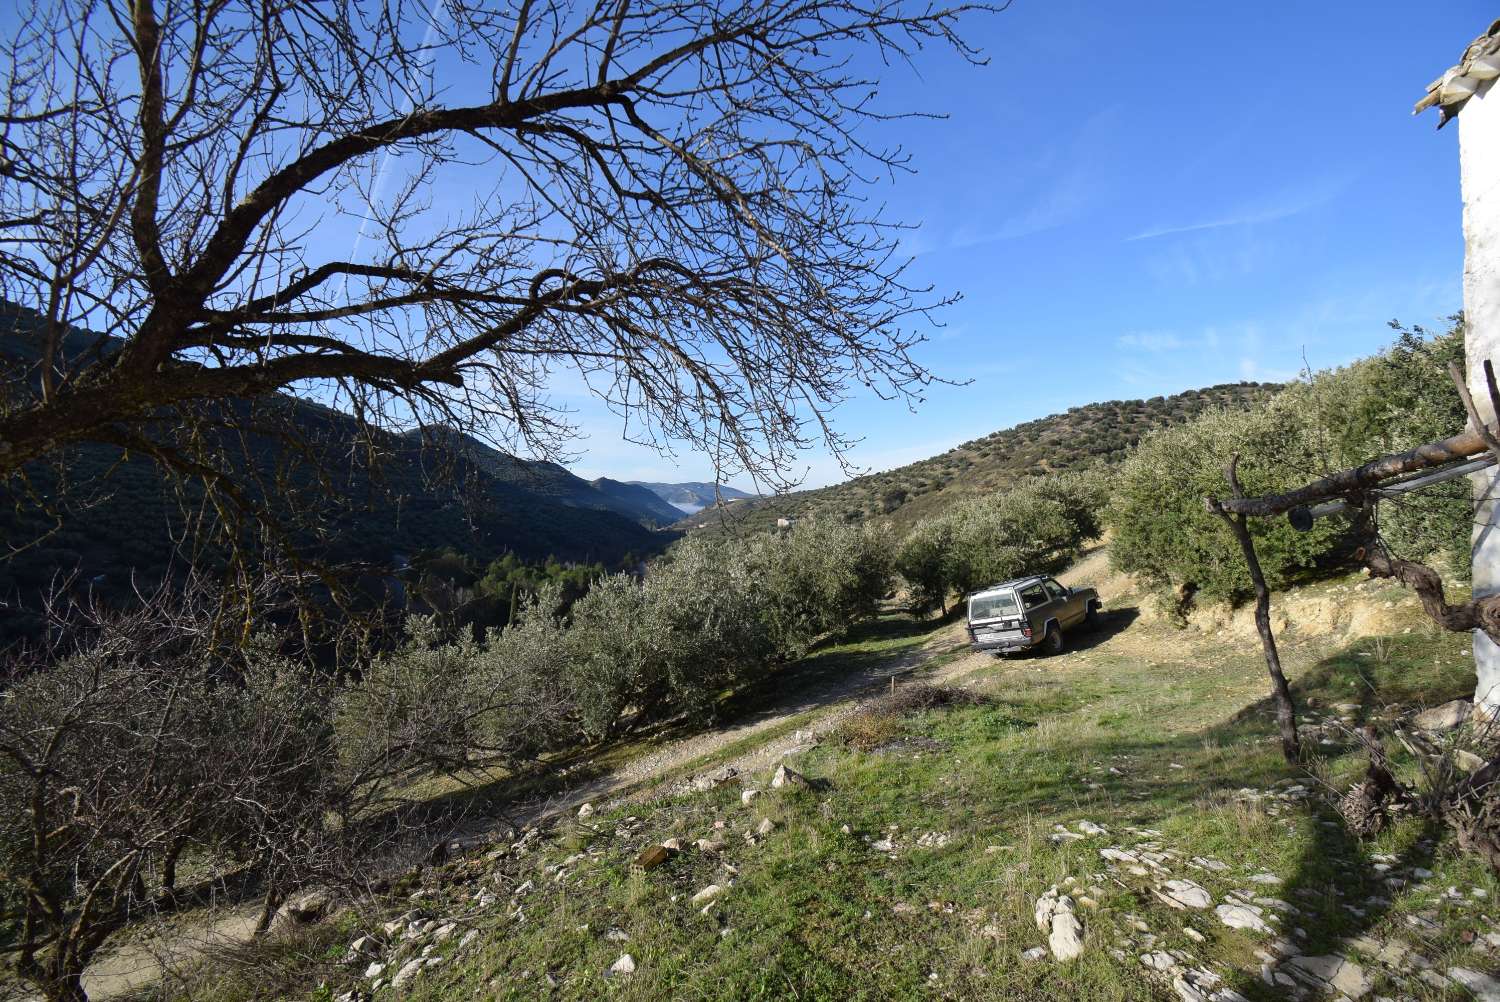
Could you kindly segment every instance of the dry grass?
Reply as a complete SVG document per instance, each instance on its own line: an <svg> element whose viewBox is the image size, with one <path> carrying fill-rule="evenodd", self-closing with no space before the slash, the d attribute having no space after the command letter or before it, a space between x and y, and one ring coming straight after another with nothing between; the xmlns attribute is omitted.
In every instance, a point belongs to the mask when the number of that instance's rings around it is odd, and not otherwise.
<svg viewBox="0 0 1500 1002"><path fill-rule="evenodd" d="M918 713L964 706L982 706L992 701L984 695L966 688L925 683L912 683L898 688L874 701L844 722L837 731L837 738L848 747L862 751L873 750L898 738L904 732L906 719Z"/></svg>

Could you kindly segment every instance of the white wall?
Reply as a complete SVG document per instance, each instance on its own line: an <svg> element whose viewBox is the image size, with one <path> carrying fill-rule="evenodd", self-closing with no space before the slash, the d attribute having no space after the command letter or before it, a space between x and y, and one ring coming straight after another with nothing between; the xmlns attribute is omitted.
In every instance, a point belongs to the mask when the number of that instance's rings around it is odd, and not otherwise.
<svg viewBox="0 0 1500 1002"><path fill-rule="evenodd" d="M1488 357L1500 369L1500 94L1491 86L1470 99L1458 117L1465 244L1464 305L1467 321L1468 383L1476 404L1488 422L1495 421L1486 390L1481 360ZM1500 471L1493 467L1472 477L1478 512L1473 540L1474 595L1478 597L1500 591L1500 526L1495 525L1500 511ZM1477 676L1475 703L1493 717L1500 717L1500 648L1481 632L1475 630L1473 644Z"/></svg>

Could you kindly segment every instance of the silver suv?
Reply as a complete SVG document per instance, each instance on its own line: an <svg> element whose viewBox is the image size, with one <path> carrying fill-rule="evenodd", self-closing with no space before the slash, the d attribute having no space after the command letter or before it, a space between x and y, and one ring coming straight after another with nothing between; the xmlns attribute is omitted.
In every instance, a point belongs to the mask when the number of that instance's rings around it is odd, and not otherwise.
<svg viewBox="0 0 1500 1002"><path fill-rule="evenodd" d="M1066 647L1064 631L1080 625L1093 626L1103 606L1094 588L1071 589L1046 576L1030 576L1000 583L968 596L968 628L973 649L1001 654L1038 647L1047 654L1061 653Z"/></svg>

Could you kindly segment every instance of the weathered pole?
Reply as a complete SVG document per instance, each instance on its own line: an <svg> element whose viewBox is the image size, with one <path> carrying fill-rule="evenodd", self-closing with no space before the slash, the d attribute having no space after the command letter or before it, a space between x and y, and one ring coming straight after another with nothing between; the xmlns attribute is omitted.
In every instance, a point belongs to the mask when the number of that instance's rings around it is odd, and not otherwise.
<svg viewBox="0 0 1500 1002"><path fill-rule="evenodd" d="M1297 763L1300 759L1300 746L1293 698L1279 658L1279 653L1270 619L1270 590L1265 579L1247 523L1247 515L1229 512L1214 499L1208 497L1205 501L1209 511L1224 520L1240 544L1256 595L1255 620L1272 686L1272 691L1283 754L1288 763ZM1234 499L1244 498L1237 474L1238 455L1233 455L1224 470Z"/></svg>

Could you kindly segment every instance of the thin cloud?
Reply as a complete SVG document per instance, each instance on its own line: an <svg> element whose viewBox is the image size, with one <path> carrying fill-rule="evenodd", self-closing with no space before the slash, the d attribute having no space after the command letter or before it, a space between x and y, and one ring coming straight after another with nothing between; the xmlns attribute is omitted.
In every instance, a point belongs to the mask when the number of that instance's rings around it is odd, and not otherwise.
<svg viewBox="0 0 1500 1002"><path fill-rule="evenodd" d="M1122 347L1138 349L1143 351L1152 352L1172 351L1188 347L1190 342L1171 332L1157 331L1143 331L1123 334L1117 338L1117 344Z"/></svg>
<svg viewBox="0 0 1500 1002"><path fill-rule="evenodd" d="M1332 201L1346 189L1352 180L1351 176L1332 176L1319 179L1308 185L1280 191L1255 202L1244 205L1221 217L1190 223L1153 227L1126 238L1126 242L1138 241L1223 228L1267 223L1295 216Z"/></svg>

